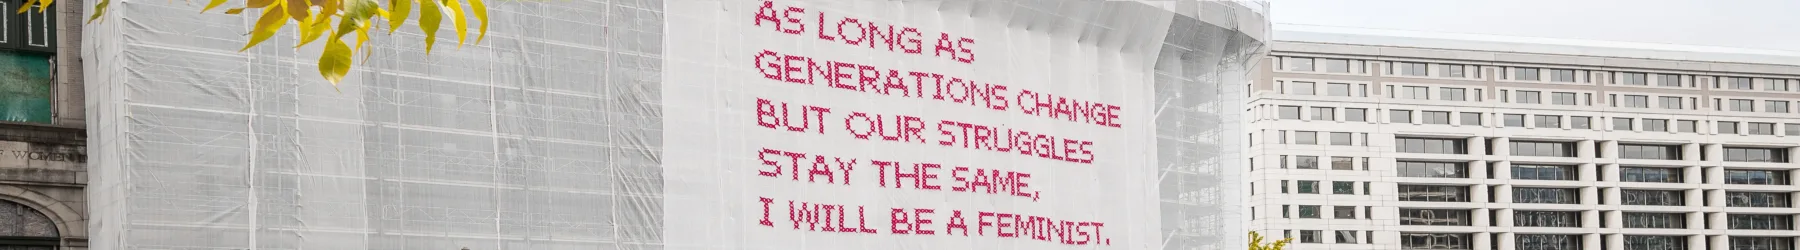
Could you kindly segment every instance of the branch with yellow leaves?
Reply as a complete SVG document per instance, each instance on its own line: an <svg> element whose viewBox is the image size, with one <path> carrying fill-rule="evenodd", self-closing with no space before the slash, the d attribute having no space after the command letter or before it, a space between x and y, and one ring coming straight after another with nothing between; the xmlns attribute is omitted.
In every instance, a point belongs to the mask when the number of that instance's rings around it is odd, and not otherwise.
<svg viewBox="0 0 1800 250"><path fill-rule="evenodd" d="M249 9L261 9L261 15L250 32L251 38L239 52L245 51L270 38L293 21L297 26L301 39L296 48L312 43L325 36L325 47L318 61L318 67L322 77L336 86L345 76L351 67L354 53L363 50L363 44L369 40L368 33L377 17L388 20L389 35L398 30L410 17L416 3L419 8L418 26L425 35L426 54L431 52L439 29L446 18L452 23L459 47L465 44L469 26L467 15L472 15L479 22L477 44L484 40L488 25L486 6L482 0L389 0L384 7L375 0L247 0L245 6L227 9L224 14L238 15ZM15 11L22 13L30 10L30 6L38 6L37 12L45 11L56 0L29 0ZM94 6L93 14L86 20L91 23L103 16L112 0L102 0ZM201 14L226 4L229 0L211 0L200 12ZM355 43L354 48L342 38L355 33Z"/></svg>

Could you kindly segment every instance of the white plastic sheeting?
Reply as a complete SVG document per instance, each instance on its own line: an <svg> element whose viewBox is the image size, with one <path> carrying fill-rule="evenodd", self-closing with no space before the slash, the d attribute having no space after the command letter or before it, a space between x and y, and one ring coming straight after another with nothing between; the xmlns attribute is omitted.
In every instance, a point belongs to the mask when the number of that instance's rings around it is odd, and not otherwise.
<svg viewBox="0 0 1800 250"><path fill-rule="evenodd" d="M1158 1L1158 2L948 1L770 1L784 7L761 27L755 23L764 1L490 1L492 26L483 44L453 48L454 38L440 36L432 55L423 54L422 34L410 24L394 35L376 35L369 57L337 89L319 80L313 64L317 46L295 48L291 29L245 53L235 52L255 15L193 14L199 5L166 1L115 1L103 23L87 26L84 55L91 136L91 246L97 249L1223 249L1241 246L1236 151L1243 138L1235 131L1247 67L1262 50L1267 24L1260 3ZM918 84L912 96L834 87L822 76L816 85L765 78L813 68L758 64L757 57L853 63L859 78L865 68L931 72L1010 87L1004 91L985 90L1010 101L980 103L919 97L933 89ZM774 22L808 24L817 31L821 18L901 27L895 37L920 39L919 52L826 40L819 33L782 34ZM998 143L971 146L938 144L952 131L943 121L1028 131L1035 144L1001 150ZM816 219L797 231L786 201L862 207L859 222ZM997 193L952 191L958 166L1032 175L986 186L1013 187ZM1102 104L1079 117L1025 114L1018 95L1032 90L1032 98L1063 98ZM847 174L823 175L807 161L786 152L860 159ZM809 163L766 178L765 159ZM970 236L947 235L952 211L962 211ZM894 139L847 122L882 119ZM834 109L807 124L801 104ZM817 210L812 218L849 218L851 210ZM916 173L882 172L877 160L894 162ZM1035 228L1001 218L1049 218ZM1005 136L963 136L961 141L1004 141ZM918 116L917 139L899 134ZM763 198L770 198L770 226L763 226ZM814 9L789 21L786 7ZM951 37L944 53L937 48L942 37ZM855 139L856 131L872 133L869 140Z"/></svg>

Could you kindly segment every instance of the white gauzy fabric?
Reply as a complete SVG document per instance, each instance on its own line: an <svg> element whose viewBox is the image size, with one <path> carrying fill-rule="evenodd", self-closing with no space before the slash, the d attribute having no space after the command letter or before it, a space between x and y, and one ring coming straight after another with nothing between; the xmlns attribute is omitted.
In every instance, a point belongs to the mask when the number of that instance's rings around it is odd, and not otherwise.
<svg viewBox="0 0 1800 250"><path fill-rule="evenodd" d="M408 24L389 36L378 33L343 84L333 87L316 76L317 45L294 48L298 36L290 27L259 47L237 53L256 15L194 14L200 6L185 2L116 0L103 20L86 26L83 54L90 126L90 246L95 249L976 249L1228 249L1242 246L1239 109L1268 34L1264 3L1204 1L1019 1L629 0L489 1L490 31L481 43L456 47L454 36L441 34L428 56L418 27Z"/></svg>

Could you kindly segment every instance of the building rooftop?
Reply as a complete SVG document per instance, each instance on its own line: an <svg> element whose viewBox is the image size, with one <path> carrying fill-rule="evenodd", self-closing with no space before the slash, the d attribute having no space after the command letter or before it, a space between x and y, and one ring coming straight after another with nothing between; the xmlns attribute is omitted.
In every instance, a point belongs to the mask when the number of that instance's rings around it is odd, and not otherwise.
<svg viewBox="0 0 1800 250"><path fill-rule="evenodd" d="M1281 42L1293 42L1445 49L1607 57L1670 60L1783 65L1800 65L1800 52L1790 51L1687 45L1586 40L1457 33L1433 32L1293 24L1275 24L1273 40Z"/></svg>

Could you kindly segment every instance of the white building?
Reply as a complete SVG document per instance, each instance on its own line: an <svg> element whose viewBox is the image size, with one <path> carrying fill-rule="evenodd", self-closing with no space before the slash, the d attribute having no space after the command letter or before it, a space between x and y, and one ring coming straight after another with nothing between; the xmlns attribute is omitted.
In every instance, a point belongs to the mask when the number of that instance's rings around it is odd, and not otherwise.
<svg viewBox="0 0 1800 250"><path fill-rule="evenodd" d="M1793 250L1797 232L1793 174L1800 166L1792 161L1800 141L1800 57L1725 51L1691 52L1635 46L1460 41L1451 39L1278 32L1270 56L1264 61L1264 77L1251 85L1247 106L1248 159L1249 228L1267 235L1295 237L1290 249L1448 249L1507 250L1565 249L1610 250Z"/></svg>

